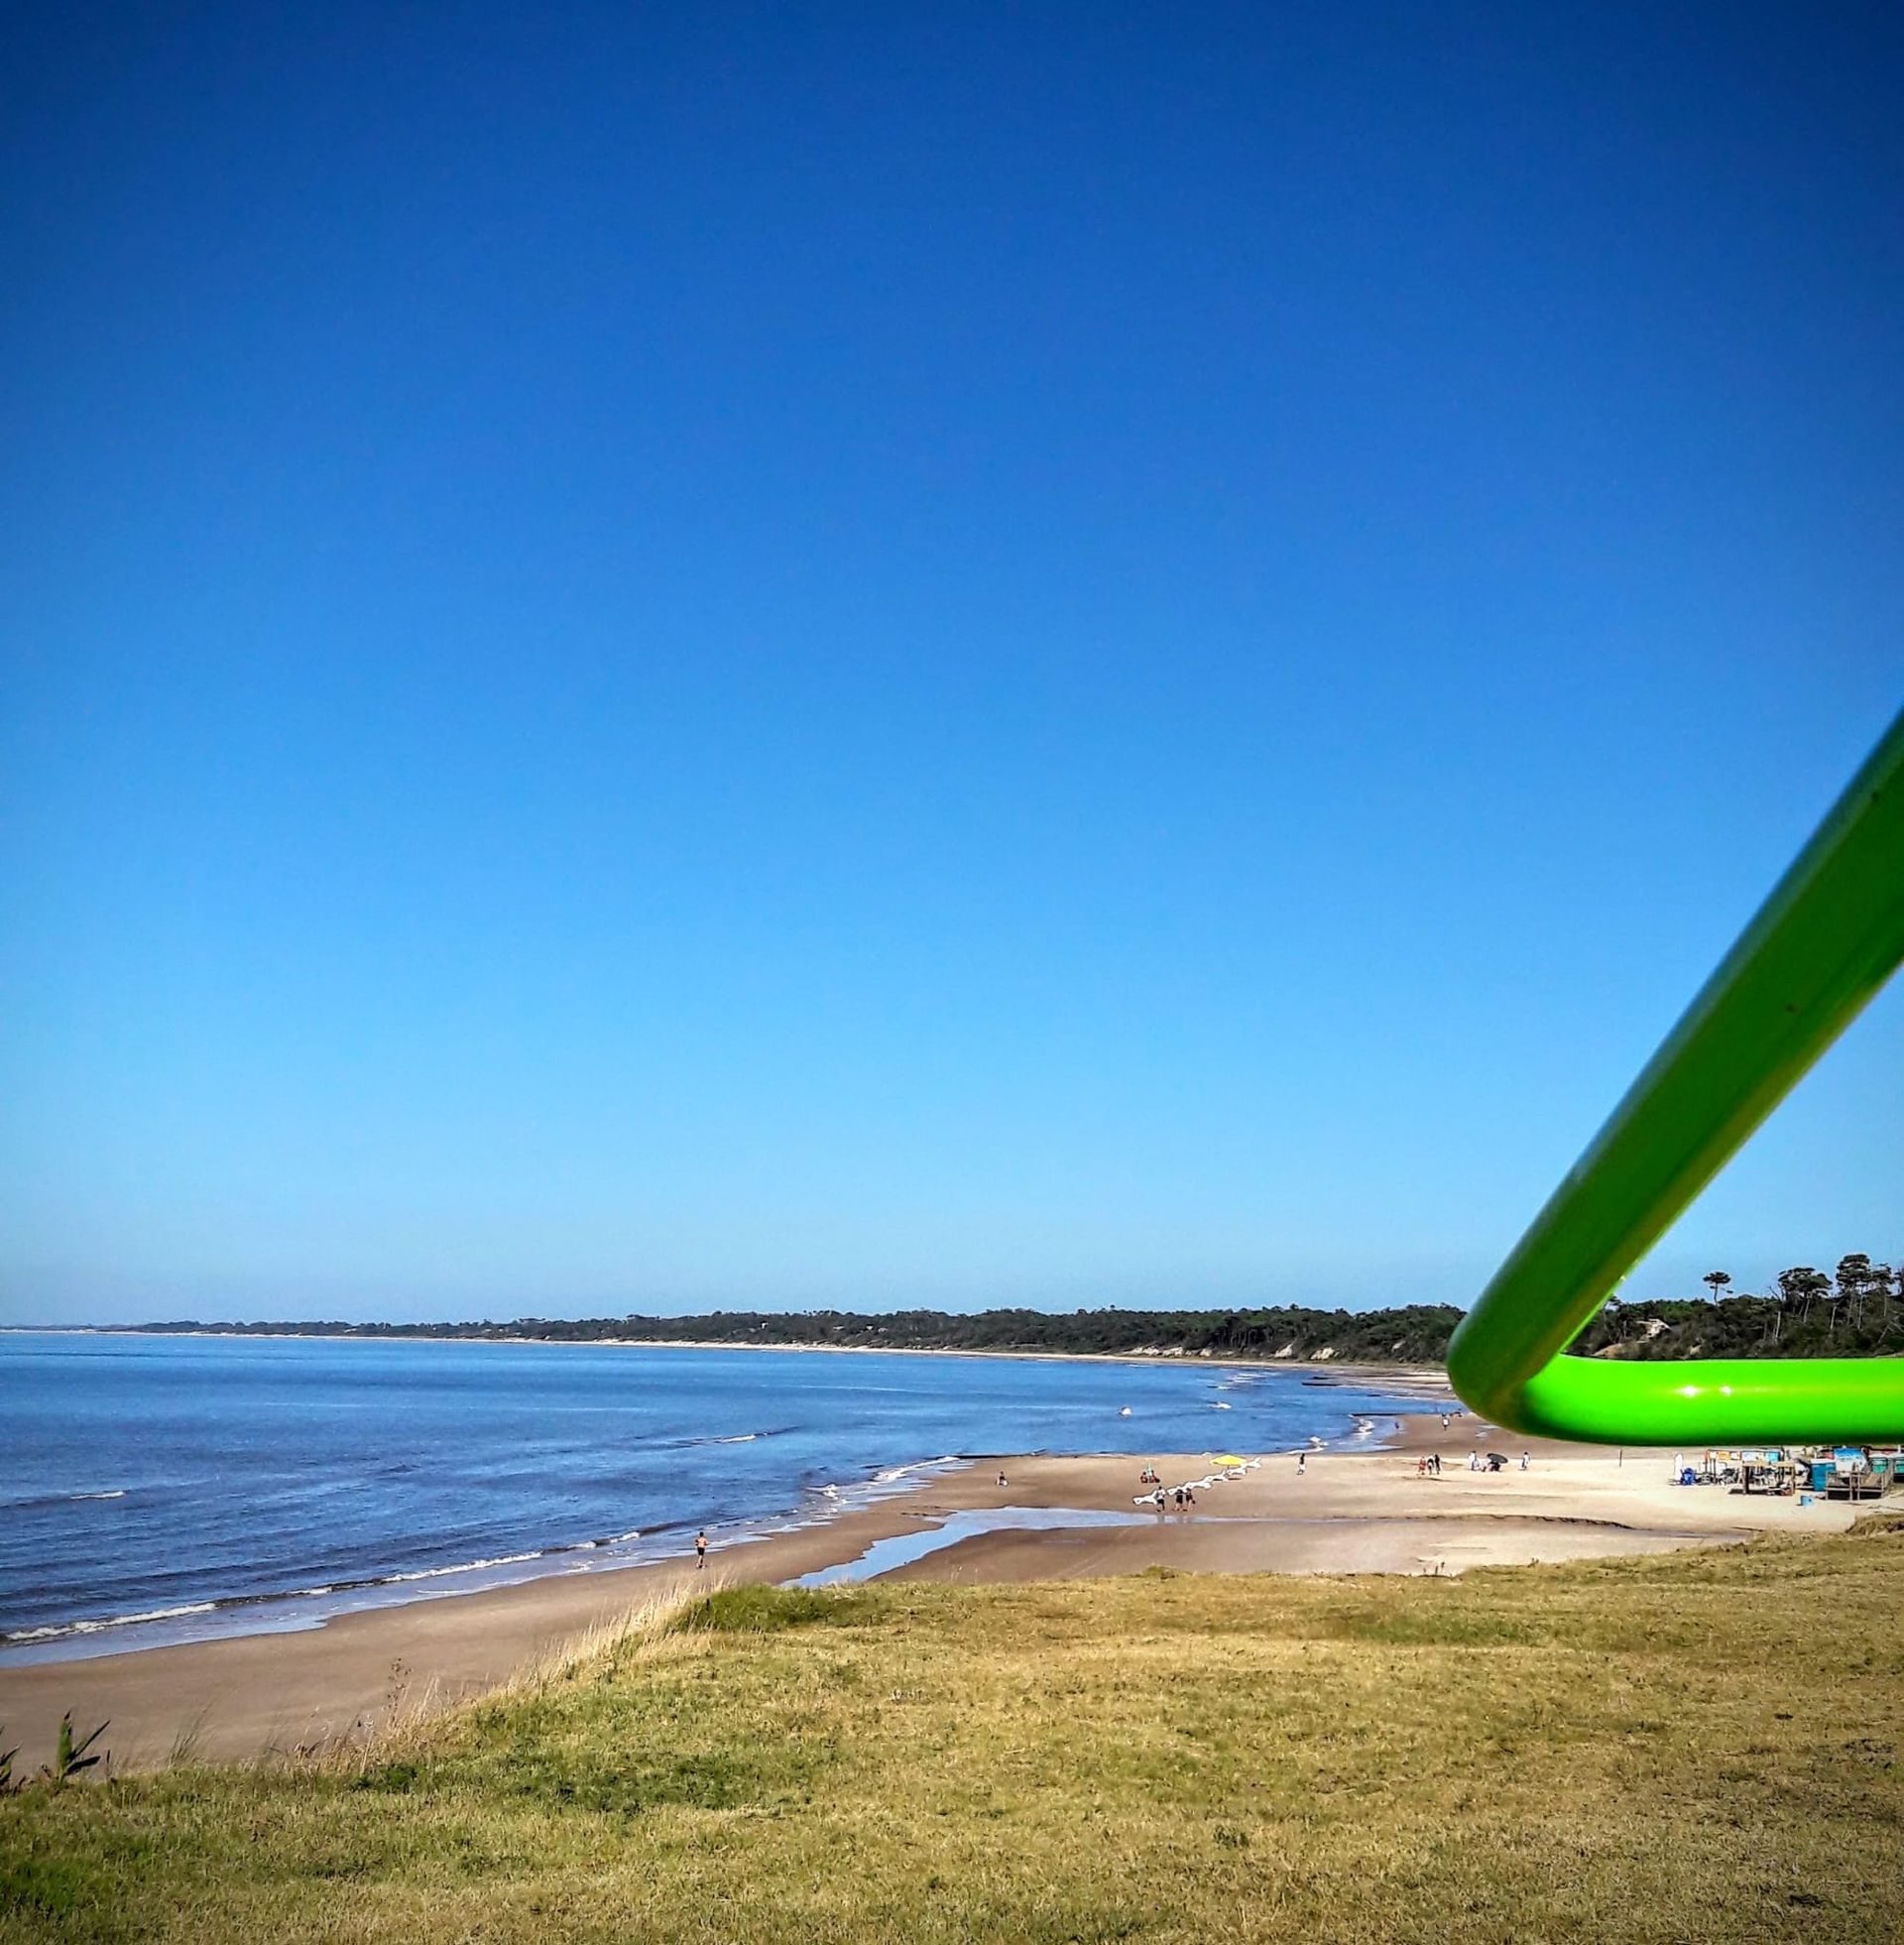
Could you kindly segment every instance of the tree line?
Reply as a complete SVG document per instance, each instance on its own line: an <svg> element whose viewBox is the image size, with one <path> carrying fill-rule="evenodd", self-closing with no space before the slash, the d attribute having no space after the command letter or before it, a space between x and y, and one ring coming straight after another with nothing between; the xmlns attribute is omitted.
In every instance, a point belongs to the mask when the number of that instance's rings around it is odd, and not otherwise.
<svg viewBox="0 0 1904 1945"><path fill-rule="evenodd" d="M701 1342L718 1345L1109 1355L1439 1365L1463 1312L1451 1304L1413 1304L1353 1312L1295 1305L1196 1310L1100 1308L1058 1312L1010 1307L963 1314L921 1309L873 1314L827 1309L787 1312L725 1311L689 1316L630 1315L579 1319L525 1317L444 1324L180 1321L122 1327L135 1332L571 1342ZM1904 1354L1904 1275L1859 1253L1843 1257L1832 1276L1804 1265L1781 1272L1767 1293L1726 1293L1732 1280L1723 1270L1707 1273L1712 1299L1609 1300L1572 1345L1574 1354L1609 1358L1791 1357Z"/></svg>
<svg viewBox="0 0 1904 1945"><path fill-rule="evenodd" d="M1733 1281L1726 1270L1712 1270L1702 1279L1713 1293L1709 1300L1632 1301L1613 1296L1572 1346L1575 1353L1614 1358L1657 1359L1700 1357L1807 1357L1904 1354L1904 1271L1855 1252L1841 1258L1832 1276L1806 1264L1780 1271L1767 1292L1724 1294Z"/></svg>
<svg viewBox="0 0 1904 1945"><path fill-rule="evenodd" d="M1283 1305L1246 1310L1083 1309L1062 1314L1018 1307L960 1314L923 1309L871 1314L825 1309L791 1312L731 1311L666 1317L641 1315L580 1319L529 1317L448 1324L356 1323L335 1321L206 1323L190 1320L121 1327L142 1334L287 1335L367 1338L528 1339L554 1342L702 1342L719 1345L1072 1354L1139 1354L1308 1360L1323 1354L1349 1362L1439 1363L1461 1311L1453 1305L1409 1305L1360 1312Z"/></svg>

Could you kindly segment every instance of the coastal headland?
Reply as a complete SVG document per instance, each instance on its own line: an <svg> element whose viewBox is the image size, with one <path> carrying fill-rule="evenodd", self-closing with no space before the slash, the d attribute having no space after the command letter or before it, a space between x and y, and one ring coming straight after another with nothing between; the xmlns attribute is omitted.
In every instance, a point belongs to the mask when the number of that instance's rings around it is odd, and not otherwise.
<svg viewBox="0 0 1904 1945"><path fill-rule="evenodd" d="M776 1584L833 1575L972 1584L1075 1580L1160 1568L1224 1574L1457 1575L1472 1567L1565 1561L1736 1542L1763 1531L1830 1533L1849 1525L1848 1509L1672 1485L1670 1454L1532 1442L1433 1410L1371 1424L1366 1449L1263 1454L1160 1453L1150 1462L1167 1492L1164 1512L1139 1507L1141 1462L1127 1456L990 1456L926 1478L912 1491L799 1529L715 1546L704 1574L689 1554L677 1561L567 1575L337 1617L319 1627L0 1668L0 1722L29 1749L49 1743L63 1711L83 1725L106 1720L115 1770L151 1768L184 1746L202 1758L236 1761L316 1748L372 1730L395 1711L449 1705L497 1686L528 1661L683 1586ZM1469 1470L1476 1449L1506 1454L1506 1471ZM1173 1488L1198 1481L1195 1507L1177 1509ZM1423 1475L1420 1460L1439 1455L1440 1475Z"/></svg>

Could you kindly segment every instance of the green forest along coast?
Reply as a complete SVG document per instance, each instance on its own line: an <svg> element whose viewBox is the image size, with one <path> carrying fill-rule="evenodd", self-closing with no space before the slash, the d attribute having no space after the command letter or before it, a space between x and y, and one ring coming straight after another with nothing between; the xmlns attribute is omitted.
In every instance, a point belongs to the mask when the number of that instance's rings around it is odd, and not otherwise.
<svg viewBox="0 0 1904 1945"><path fill-rule="evenodd" d="M134 1332L663 1343L1064 1355L1202 1357L1243 1360L1441 1365L1462 1310L1451 1304L1414 1304L1357 1311L1291 1305L1206 1310L1099 1308L1057 1312L1003 1307L963 1315L919 1308L873 1315L828 1309L786 1312L725 1311L686 1316L536 1317L444 1323L184 1320L121 1327ZM1642 1359L1892 1355L1904 1353L1904 1273L1858 1252L1842 1257L1833 1275L1800 1265L1780 1273L1766 1293L1726 1293L1733 1279L1723 1270L1706 1274L1710 1299L1609 1300L1572 1346L1577 1355Z"/></svg>

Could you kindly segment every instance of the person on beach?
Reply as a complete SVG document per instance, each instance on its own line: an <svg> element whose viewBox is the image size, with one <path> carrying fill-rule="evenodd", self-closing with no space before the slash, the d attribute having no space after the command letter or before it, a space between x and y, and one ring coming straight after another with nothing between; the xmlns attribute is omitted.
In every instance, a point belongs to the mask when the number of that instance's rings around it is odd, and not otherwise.
<svg viewBox="0 0 1904 1945"><path fill-rule="evenodd" d="M1007 1474L1002 1470L998 1473L997 1483L1000 1488L1005 1488L1008 1484Z"/></svg>
<svg viewBox="0 0 1904 1945"><path fill-rule="evenodd" d="M705 1569L709 1542L705 1530L698 1530L694 1543L697 1556L697 1571Z"/></svg>
<svg viewBox="0 0 1904 1945"><path fill-rule="evenodd" d="M1530 1465L1530 1452L1524 1449L1521 1455L1520 1462L1520 1469L1524 1472L1528 1470Z"/></svg>
<svg viewBox="0 0 1904 1945"><path fill-rule="evenodd" d="M1296 1471L1298 1477L1306 1476L1306 1467L1307 1451L1299 1453Z"/></svg>

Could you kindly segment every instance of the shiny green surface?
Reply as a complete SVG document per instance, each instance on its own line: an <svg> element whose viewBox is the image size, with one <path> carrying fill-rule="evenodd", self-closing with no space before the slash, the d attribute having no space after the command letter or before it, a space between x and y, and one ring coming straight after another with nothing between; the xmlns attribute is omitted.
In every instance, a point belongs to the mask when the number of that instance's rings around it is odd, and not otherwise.
<svg viewBox="0 0 1904 1945"><path fill-rule="evenodd" d="M1466 1404L1496 1422L1525 1432L1605 1442L1686 1445L1772 1441L1880 1440L1904 1436L1904 1359L1613 1363L1562 1356L1567 1345L1635 1265L1904 960L1904 716L1900 716L1463 1321L1449 1349L1449 1376Z"/></svg>

